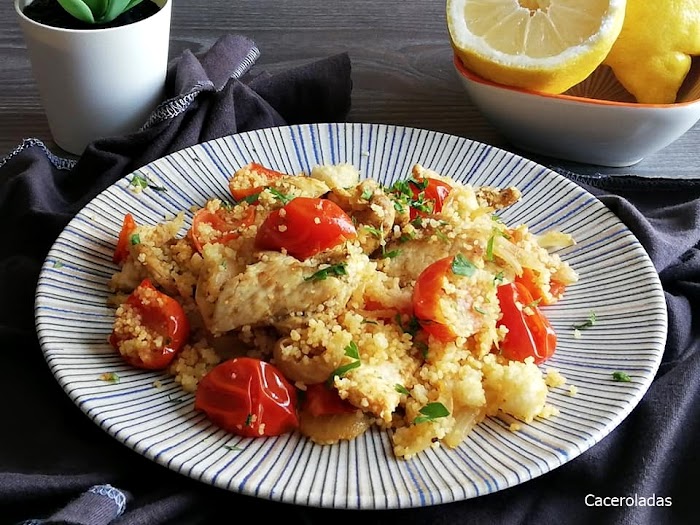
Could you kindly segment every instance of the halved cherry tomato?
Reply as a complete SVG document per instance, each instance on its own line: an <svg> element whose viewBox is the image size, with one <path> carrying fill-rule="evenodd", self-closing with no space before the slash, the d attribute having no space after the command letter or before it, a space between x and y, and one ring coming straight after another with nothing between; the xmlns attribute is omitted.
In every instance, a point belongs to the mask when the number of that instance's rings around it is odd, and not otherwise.
<svg viewBox="0 0 700 525"><path fill-rule="evenodd" d="M352 413L356 412L358 409L347 401L340 398L336 390L327 386L323 383L308 385L305 394L304 400L301 408L314 417L337 414Z"/></svg>
<svg viewBox="0 0 700 525"><path fill-rule="evenodd" d="M241 229L251 225L254 221L255 217L255 208L252 206L248 206L242 219L235 218L231 212L223 208L213 212L205 208L200 209L194 214L193 219L192 226L189 232L190 237L196 249L201 253L203 245L209 243L225 243L240 236ZM208 225L216 232L205 237L202 233L201 227L204 223Z"/></svg>
<svg viewBox="0 0 700 525"><path fill-rule="evenodd" d="M266 167L258 163L251 163L236 172L229 184L229 189L234 199L239 202L246 198L261 192L264 188L280 178L287 175L283 173Z"/></svg>
<svg viewBox="0 0 700 525"><path fill-rule="evenodd" d="M238 357L224 362L216 366L205 375L198 385L195 398L195 408L206 413L209 419L224 430L238 435L252 437L279 435L297 428L299 423L296 408L297 399L295 389L276 367L262 360L246 357Z"/></svg>
<svg viewBox="0 0 700 525"><path fill-rule="evenodd" d="M126 300L126 304L131 306L134 312L140 318L138 323L120 323L116 321L113 331L109 338L110 344L120 351L125 360L134 366L147 369L162 369L169 365L177 353L181 350L189 335L190 325L187 317L181 305L173 298L157 290L148 279L144 279ZM159 336L162 341L160 345L138 350L133 348L126 350L130 346L128 340L137 341L142 338L141 329L146 329L155 336Z"/></svg>
<svg viewBox="0 0 700 525"><path fill-rule="evenodd" d="M535 303L536 302L526 287L518 282L501 285L496 289L502 315L497 324L508 327L508 333L500 345L500 350L505 357L512 360L522 361L526 358L532 356L537 364L542 363L553 355L556 347L557 339L555 332L549 321ZM523 310L524 306L531 311L530 315Z"/></svg>
<svg viewBox="0 0 700 525"><path fill-rule="evenodd" d="M355 238L357 233L350 217L335 203L326 199L303 197L296 197L282 208L274 211L266 218L258 230L255 242L256 249L278 251L285 250L289 254L298 259L303 260L325 250L336 246L347 240Z"/></svg>
<svg viewBox="0 0 700 525"><path fill-rule="evenodd" d="M453 187L439 179L429 178L424 179L410 180L409 182L413 195L413 200L427 204L431 211L425 211L412 206L410 210L410 218L413 219L419 216L425 216L432 213L439 213L442 209L443 204Z"/></svg>
<svg viewBox="0 0 700 525"><path fill-rule="evenodd" d="M544 297L540 286L537 281L534 271L529 268L524 268L521 276L516 276L515 281L524 285L531 294L534 300L539 302L539 304L546 305L552 304L562 297L565 291L566 285L554 279L550 281L550 293L555 299L555 301L547 300Z"/></svg>
<svg viewBox="0 0 700 525"><path fill-rule="evenodd" d="M450 325L448 325L442 311L440 301L445 295L443 288L444 281L451 269L453 257L446 257L431 264L422 271L415 283L413 294L413 310L421 325L424 330L439 340L445 342L453 341L457 335Z"/></svg>
<svg viewBox="0 0 700 525"><path fill-rule="evenodd" d="M129 255L129 247L131 239L131 235L137 226L133 217L129 212L124 216L121 230L119 235L118 240L113 256L113 262L119 264L123 263Z"/></svg>

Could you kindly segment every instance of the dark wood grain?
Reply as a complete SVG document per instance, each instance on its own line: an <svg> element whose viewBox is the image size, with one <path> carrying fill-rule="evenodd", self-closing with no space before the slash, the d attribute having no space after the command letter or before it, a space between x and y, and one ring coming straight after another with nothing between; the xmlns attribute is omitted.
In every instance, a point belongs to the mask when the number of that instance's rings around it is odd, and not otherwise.
<svg viewBox="0 0 700 525"><path fill-rule="evenodd" d="M341 3L316 0L237 0L174 0L170 56L177 57L185 48L197 53L206 49L220 36L229 33L245 34L256 42L262 53L255 68L275 71L345 51L349 52L353 69L353 99L349 120L357 122L374 122L413 126L447 132L505 148L547 164L562 163L552 159L538 158L515 149L505 142L468 100L454 72L445 19L443 0L347 0ZM27 137L38 137L54 148L32 75L27 53L11 0L3 0L0 4L0 159ZM697 125L676 142L633 167L616 169L574 164L565 165L580 172L631 173L647 176L664 175L700 176L700 126Z"/></svg>

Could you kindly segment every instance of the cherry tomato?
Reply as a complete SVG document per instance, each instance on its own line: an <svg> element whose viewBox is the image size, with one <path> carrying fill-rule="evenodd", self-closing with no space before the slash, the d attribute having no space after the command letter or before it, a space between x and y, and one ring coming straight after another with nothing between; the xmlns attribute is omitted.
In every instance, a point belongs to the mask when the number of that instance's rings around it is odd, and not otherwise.
<svg viewBox="0 0 700 525"><path fill-rule="evenodd" d="M120 324L117 320L109 340L110 344L120 351L125 360L134 366L147 369L162 369L169 365L177 353L181 350L189 335L190 327L188 319L181 305L173 298L157 290L148 279L144 279L126 300L126 304L132 307L134 313L140 317L140 321L135 325L128 323ZM158 346L149 347L142 350L131 350L132 341L140 339L142 329L147 329L154 337L161 336L162 343Z"/></svg>
<svg viewBox="0 0 700 525"><path fill-rule="evenodd" d="M229 185L229 189L234 199L239 202L244 199L260 192L275 181L287 175L283 173L263 166L258 163L250 163L236 173Z"/></svg>
<svg viewBox="0 0 700 525"><path fill-rule="evenodd" d="M136 223L133 217L129 212L124 217L116 248L113 255L113 262L119 264L123 263L129 255L129 247L132 233L137 227Z"/></svg>
<svg viewBox="0 0 700 525"><path fill-rule="evenodd" d="M508 329L507 335L500 345L500 350L505 357L512 360L522 361L526 358L532 356L537 364L541 363L550 358L555 351L557 339L556 334L549 321L536 304L532 296L526 287L518 282L501 285L496 289L502 315L497 325L505 325ZM527 306L531 314L522 310Z"/></svg>
<svg viewBox="0 0 700 525"><path fill-rule="evenodd" d="M442 209L443 204L452 189L450 185L438 179L427 178L415 181L411 180L409 182L413 195L413 200L421 201L425 203L430 207L430 211L424 211L412 206L410 210L410 218L413 219L419 216L425 216L429 214L439 213Z"/></svg>
<svg viewBox="0 0 700 525"><path fill-rule="evenodd" d="M413 293L413 310L421 325L424 330L439 340L445 342L453 341L457 335L451 326L447 323L442 310L441 300L445 295L443 288L443 283L451 269L453 257L446 257L431 264L422 271L416 281Z"/></svg>
<svg viewBox="0 0 700 525"><path fill-rule="evenodd" d="M189 232L190 237L196 249L201 253L203 245L209 243L225 243L240 236L241 229L251 225L254 221L255 217L255 207L249 206L246 210L243 219L235 218L231 212L223 208L213 212L205 208L200 209L194 214L193 219L192 226ZM215 231L203 234L201 226L206 224Z"/></svg>
<svg viewBox="0 0 700 525"><path fill-rule="evenodd" d="M359 410L347 401L340 398L336 390L328 387L323 383L308 385L302 405L302 409L314 417L338 414L353 413Z"/></svg>
<svg viewBox="0 0 700 525"><path fill-rule="evenodd" d="M262 360L246 357L238 357L221 363L208 372L199 383L195 397L195 408L204 412L212 422L227 431L242 436L252 437L280 435L298 427L298 417L296 411L297 398L295 389L276 367Z"/></svg>
<svg viewBox="0 0 700 525"><path fill-rule="evenodd" d="M303 197L296 197L282 208L274 211L266 218L258 230L255 245L257 249L280 251L284 249L289 254L298 259L303 260L325 250L336 246L347 240L355 238L357 233L350 217L335 203L326 199Z"/></svg>
<svg viewBox="0 0 700 525"><path fill-rule="evenodd" d="M528 268L524 268L521 276L516 277L515 281L524 285L531 294L534 300L539 301L539 304L546 305L552 304L561 298L565 291L566 285L554 279L550 281L550 294L554 297L554 301L545 299L540 286L537 282L534 271Z"/></svg>

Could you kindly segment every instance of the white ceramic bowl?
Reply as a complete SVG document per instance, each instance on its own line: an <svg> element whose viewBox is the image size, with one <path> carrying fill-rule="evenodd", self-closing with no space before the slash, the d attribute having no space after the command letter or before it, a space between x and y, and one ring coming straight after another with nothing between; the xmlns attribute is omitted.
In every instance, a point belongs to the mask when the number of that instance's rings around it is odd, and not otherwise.
<svg viewBox="0 0 700 525"><path fill-rule="evenodd" d="M700 120L700 64L696 60L679 93L677 102L673 104L640 104L620 85L609 68L602 66L583 82L561 95L550 95L497 84L484 79L466 69L459 58L455 55L454 64L460 79L474 104L502 135L515 146L539 154L584 163L616 167L630 166L671 144Z"/></svg>

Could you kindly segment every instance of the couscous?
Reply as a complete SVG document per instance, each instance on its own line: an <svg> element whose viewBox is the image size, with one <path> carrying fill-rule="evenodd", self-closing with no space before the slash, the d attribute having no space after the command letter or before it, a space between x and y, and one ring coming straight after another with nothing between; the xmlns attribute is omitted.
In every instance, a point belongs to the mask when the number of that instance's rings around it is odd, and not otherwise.
<svg viewBox="0 0 700 525"><path fill-rule="evenodd" d="M158 225L137 224L127 213L113 260L120 266L110 282L117 305L111 342L130 364L169 371L186 391L195 393L195 406L223 429L245 436L262 436L297 431L318 443L327 444L354 438L375 425L391 433L395 456L406 458L432 446L456 447L484 417L505 413L524 423L556 413L547 403L548 386L564 385L564 378L551 371L544 375L538 365L553 355L557 338L541 307L555 303L578 278L573 268L549 250L575 242L565 233L532 234L526 225L506 225L497 212L522 198L517 188L470 187L418 165L403 179L386 188L371 179L361 180L357 169L347 164L316 166L309 174L287 175L253 163L238 169L229 180L230 202L212 198L200 209L184 211ZM191 226L186 228L185 214L193 212Z"/></svg>

